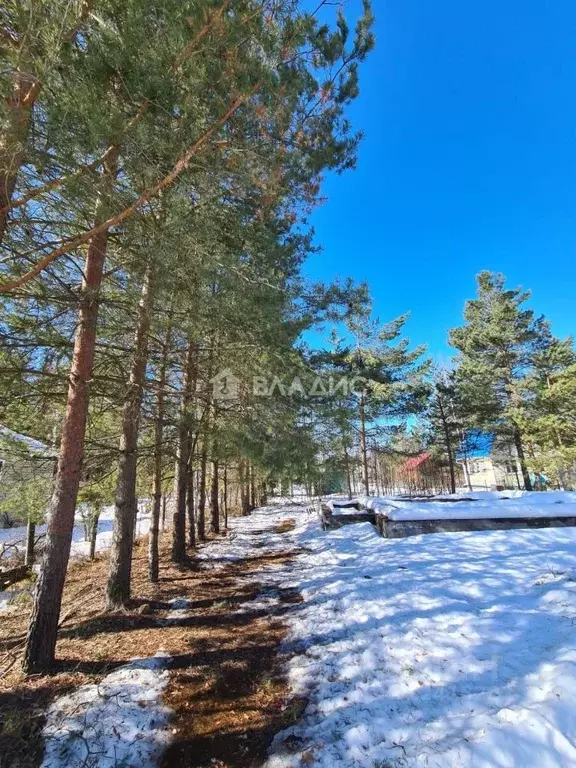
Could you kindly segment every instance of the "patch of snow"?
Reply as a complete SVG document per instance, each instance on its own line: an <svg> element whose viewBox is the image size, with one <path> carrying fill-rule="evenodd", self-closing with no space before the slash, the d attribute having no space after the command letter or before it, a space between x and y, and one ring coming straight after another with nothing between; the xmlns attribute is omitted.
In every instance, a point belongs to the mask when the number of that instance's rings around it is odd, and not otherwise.
<svg viewBox="0 0 576 768"><path fill-rule="evenodd" d="M193 603L189 600L180 596L179 598L175 598L170 601L171 610L167 615L165 622L167 624L171 621L185 618L189 615L189 610Z"/></svg>
<svg viewBox="0 0 576 768"><path fill-rule="evenodd" d="M96 552L102 552L110 548L112 538L114 514L114 506L106 506L103 511L98 521L98 532L96 540ZM71 557L89 556L90 545L89 540L85 538L81 515L77 512L74 525L71 552ZM26 526L0 529L0 544L14 544L16 552L25 552ZM148 534L150 525L150 514L145 503L140 502L136 522L136 536ZM46 524L36 525L36 537L46 532ZM14 547L4 554L7 557L14 554Z"/></svg>
<svg viewBox="0 0 576 768"><path fill-rule="evenodd" d="M26 592L31 593L29 588L23 588L10 591L4 591L0 592L0 612L5 611L12 607L13 601L17 599L21 595Z"/></svg>
<svg viewBox="0 0 576 768"><path fill-rule="evenodd" d="M58 453L43 443L26 435L15 432L4 425L0 425L0 435L17 444L21 444L27 450L33 453L45 454L48 457L56 457Z"/></svg>
<svg viewBox="0 0 576 768"><path fill-rule="evenodd" d="M304 651L290 663L290 679L294 690L311 698L303 721L276 740L270 768L300 765L300 756L282 754L283 737L298 736L312 752L310 766L372 766L392 762L399 766L441 766L445 768L492 768L499 765L538 768L576 764L576 723L571 713L576 702L576 629L576 583L569 580L576 558L576 531L569 529L442 534L403 540L382 540L368 523L320 535L309 530L300 534L315 552L301 557L309 566L300 586L306 602L291 620L291 639ZM551 572L557 576L541 584L542 576Z"/></svg>
<svg viewBox="0 0 576 768"><path fill-rule="evenodd" d="M285 534L266 529L299 516L307 519L316 518L316 516L307 514L306 507L283 505L264 507L254 511L248 516L231 520L229 534L211 542L209 547L202 548L196 555L197 560L204 563L212 568L223 567L229 564L246 558L257 557L265 553L271 554L284 552L289 547ZM266 573L274 573L274 569L267 568ZM262 582L261 573L259 572L257 581Z"/></svg>
<svg viewBox="0 0 576 768"><path fill-rule="evenodd" d="M99 684L88 684L55 700L48 710L44 730L45 754L41 768L153 768L170 740L168 725L171 713L161 702L161 695L168 682L166 667L168 656L160 652L152 659L135 659L106 676Z"/></svg>

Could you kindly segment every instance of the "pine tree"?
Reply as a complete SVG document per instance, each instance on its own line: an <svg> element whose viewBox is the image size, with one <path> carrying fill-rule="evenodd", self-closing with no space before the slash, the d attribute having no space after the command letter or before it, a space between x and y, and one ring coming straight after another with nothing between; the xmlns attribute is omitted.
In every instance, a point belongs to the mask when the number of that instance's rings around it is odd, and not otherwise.
<svg viewBox="0 0 576 768"><path fill-rule="evenodd" d="M450 480L450 493L456 493L456 452L461 442L463 431L463 427L459 412L458 391L451 372L438 367L434 372L428 406L425 416L430 432L430 442L432 447L440 446L440 455L448 464Z"/></svg>
<svg viewBox="0 0 576 768"><path fill-rule="evenodd" d="M554 337L549 329L545 328L539 350L533 357L533 369L525 384L527 403L525 410L524 431L537 450L530 461L536 471L563 488L572 487L576 484L576 474L574 470L576 459L576 352L571 338L561 340Z"/></svg>
<svg viewBox="0 0 576 768"><path fill-rule="evenodd" d="M369 449L372 442L412 414L418 413L425 407L427 391L425 377L430 362L420 360L424 351L423 346L410 351L410 340L401 336L408 315L402 316L386 324L371 319L369 304L363 313L348 317L346 321L349 338L338 341L335 350L317 358L329 368L346 375L354 385L354 390L349 397L348 403L358 437L359 451L364 492L370 495ZM345 442L347 430L342 433Z"/></svg>
<svg viewBox="0 0 576 768"><path fill-rule="evenodd" d="M526 491L532 488L526 453L526 436L524 432L524 418L526 402L525 384L533 369L536 355L546 342L548 327L545 319L535 317L534 312L523 306L531 295L520 288L506 290L504 275L481 271L477 278L478 286L477 298L466 303L464 313L465 325L450 331L450 342L458 351L456 377L466 411L472 426L491 431L507 439L515 446Z"/></svg>
<svg viewBox="0 0 576 768"><path fill-rule="evenodd" d="M83 30L87 19L90 3L85 0L7 0L0 11L0 52L5 65L0 80L0 245L7 230L16 187L25 165L31 168L44 161L30 137L35 105L43 88L49 83L53 87L55 72L66 70L68 49Z"/></svg>
<svg viewBox="0 0 576 768"><path fill-rule="evenodd" d="M80 37L72 36L64 51L64 64L51 70L51 88L37 91L35 134L17 138L27 144L21 157L42 156L42 162L29 163L8 191L5 243L9 257L2 262L0 292L11 296L5 305L8 326L19 316L12 299L25 295L25 304L36 303L43 317L56 320L52 339L38 316L34 338L46 340L45 354L23 352L25 339L9 358L15 372L41 382L56 377L58 405L65 408L60 438L60 453L42 568L38 581L24 661L26 671L43 671L52 661L78 491L90 450L90 432L105 424L95 416L99 408L111 408L111 424L104 425L112 456L112 424L121 428L117 523L109 594L123 602L128 596L131 550L130 521L137 485L135 453L151 422L139 427L150 390L148 307L134 326L120 328L121 309L136 317L135 286L147 285L135 263L146 254L141 235L152 231L161 193L171 187L170 211L184 211L191 229L182 252L181 275L196 271L199 253L208 253L206 281L195 291L181 290L175 316L174 347L181 355L191 338L209 346L215 333L205 313L192 335L185 319L198 295L204 303L213 283L231 285L225 295L238 304L246 281L256 287L245 303L261 302L268 310L243 337L244 344L263 334L278 302L274 296L295 285L310 237L300 231L301 217L318 199L322 170L352 167L359 137L351 131L344 110L358 92L357 65L373 46L369 3L351 36L341 14L334 30L281 1L270 16L249 0L234 4L193 1L175 5L145 0L112 0L84 18ZM187 425L184 437L202 446L201 464L211 463L212 434L208 420L200 427ZM248 470L245 480L252 504L266 471L242 451ZM270 336L284 336L292 305L281 303L280 322L272 322ZM181 367L166 374L165 393L184 387ZM61 258L69 253L85 260L80 290L75 262ZM30 29L40 40L47 33L41 13ZM150 274L147 302L152 303L150 287L164 297L167 283L155 284ZM184 494L190 494L191 464L188 456ZM170 249L169 237L157 243L164 258ZM126 395L126 381L117 371L131 368ZM67 340L72 328L76 336L73 350ZM134 356L126 338L137 338ZM62 293L67 297L64 311L58 310ZM205 161L191 168L191 161L201 155ZM206 499L206 472L200 502ZM177 403L165 400L169 414ZM195 395L208 414L210 405ZM225 343L238 335L229 331Z"/></svg>

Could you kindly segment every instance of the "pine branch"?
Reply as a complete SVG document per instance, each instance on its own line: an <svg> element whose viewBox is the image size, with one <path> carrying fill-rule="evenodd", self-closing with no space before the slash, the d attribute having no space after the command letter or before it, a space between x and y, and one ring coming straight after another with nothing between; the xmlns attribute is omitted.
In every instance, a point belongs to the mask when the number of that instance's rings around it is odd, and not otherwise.
<svg viewBox="0 0 576 768"><path fill-rule="evenodd" d="M8 293L26 284L39 275L60 256L84 244L93 237L121 223L162 190L172 184L188 166L191 159L230 118L239 108L243 104L257 92L262 84L260 80L248 93L236 98L220 119L202 134L177 161L170 172L155 185L147 190L130 205L121 212L97 225L87 232L64 242L61 246L42 258L35 267L19 278L8 283L0 284L0 293Z"/></svg>

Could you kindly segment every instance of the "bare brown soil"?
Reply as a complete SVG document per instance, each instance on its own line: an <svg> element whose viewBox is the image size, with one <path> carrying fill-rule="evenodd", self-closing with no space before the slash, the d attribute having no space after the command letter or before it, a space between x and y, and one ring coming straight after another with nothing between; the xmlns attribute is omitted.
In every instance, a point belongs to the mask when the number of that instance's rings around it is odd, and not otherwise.
<svg viewBox="0 0 576 768"><path fill-rule="evenodd" d="M165 695L166 704L174 710L173 743L165 755L164 765L192 768L250 768L261 764L273 735L299 717L303 702L291 701L281 669L284 660L278 650L285 633L283 614L302 598L292 590L278 591L279 607L271 612L249 606L263 589L255 580L245 578L292 559L295 552L255 555L240 561L224 564L219 570L209 570L199 561L193 559L183 568L169 564L169 541L163 541L159 584L148 583L145 540L136 546L133 568L133 592L136 596L128 610L111 614L103 611L107 564L105 556L91 563L78 561L70 565L63 603L61 627L57 649L58 663L52 675L24 677L19 668L30 606L28 602L0 618L0 767L23 768L39 765L42 757L42 713L51 699L86 682L98 681L115 667L135 656L152 656L161 648L173 656L171 679ZM177 597L192 601L184 618L167 620L171 600ZM294 523L287 522L278 531L290 530Z"/></svg>

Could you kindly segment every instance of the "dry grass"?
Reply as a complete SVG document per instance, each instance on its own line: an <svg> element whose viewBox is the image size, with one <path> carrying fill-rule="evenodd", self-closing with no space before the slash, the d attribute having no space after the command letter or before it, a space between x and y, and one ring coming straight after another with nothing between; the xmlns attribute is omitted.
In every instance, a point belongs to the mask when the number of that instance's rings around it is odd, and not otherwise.
<svg viewBox="0 0 576 768"><path fill-rule="evenodd" d="M39 765L42 755L40 732L43 722L42 712L52 698L89 681L98 681L113 668L135 656L152 656L161 648L174 657L170 684L166 693L166 703L175 711L174 740L163 765L223 768L250 768L260 762L273 735L293 717L293 706L287 706L288 690L281 673L279 646L285 632L282 615L301 596L289 590L279 594L280 606L274 613L250 608L250 602L260 591L259 585L245 576L292 559L294 552L257 556L229 564L218 570L203 570L201 562L192 560L184 568L169 564L168 540L163 541L159 584L148 583L146 549L143 542L136 546L133 568L133 594L137 596L127 610L110 614L103 610L108 561L103 556L92 563L76 561L70 567L63 601L61 626L57 650L58 663L52 675L25 678L20 671L19 660L25 637L30 605L23 604L3 617L0 626L0 668L5 671L0 680L0 766L26 768ZM187 617L166 623L171 598L182 597L192 601Z"/></svg>

